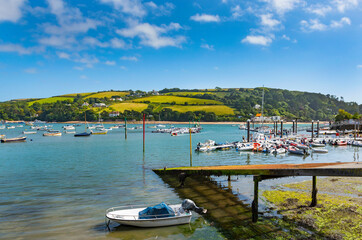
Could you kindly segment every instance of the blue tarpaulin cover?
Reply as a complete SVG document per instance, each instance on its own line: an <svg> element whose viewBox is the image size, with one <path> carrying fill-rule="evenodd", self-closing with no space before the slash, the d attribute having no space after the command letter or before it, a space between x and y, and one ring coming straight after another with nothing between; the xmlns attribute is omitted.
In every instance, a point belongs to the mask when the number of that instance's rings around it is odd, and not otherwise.
<svg viewBox="0 0 362 240"><path fill-rule="evenodd" d="M148 207L145 209L139 212L139 219L150 219L155 218L170 217L175 216L175 211L174 213L173 209L163 202L159 204L152 207Z"/></svg>

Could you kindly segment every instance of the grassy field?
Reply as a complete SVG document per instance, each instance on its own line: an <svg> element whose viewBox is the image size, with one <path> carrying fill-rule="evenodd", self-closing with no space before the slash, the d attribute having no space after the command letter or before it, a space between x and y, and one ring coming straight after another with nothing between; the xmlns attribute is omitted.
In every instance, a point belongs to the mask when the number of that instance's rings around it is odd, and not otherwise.
<svg viewBox="0 0 362 240"><path fill-rule="evenodd" d="M126 110L132 110L140 112L148 108L148 104L140 103L117 103L119 104L114 104L109 107L105 110L110 111L112 110L110 109L114 109L115 111L124 112Z"/></svg>
<svg viewBox="0 0 362 240"><path fill-rule="evenodd" d="M222 105L222 103L218 101L205 99L192 98L175 96L163 95L165 96L155 96L140 98L132 101L137 102L144 102L148 101L151 103L167 103L172 104L170 103L175 102L175 104L184 105L186 101L189 105L198 104L203 104Z"/></svg>
<svg viewBox="0 0 362 240"><path fill-rule="evenodd" d="M201 91L199 92L171 92L164 94L167 95L182 96L191 95L206 94L216 94L212 92L205 92Z"/></svg>
<svg viewBox="0 0 362 240"><path fill-rule="evenodd" d="M49 97L51 98L46 98L33 101L29 102L28 105L30 106L34 104L34 103L38 103L42 104L47 103L53 103L58 101L62 101L69 100L73 101L73 98L69 97Z"/></svg>
<svg viewBox="0 0 362 240"><path fill-rule="evenodd" d="M165 107L174 110L172 111L177 111L182 113L190 111L193 112L198 111L213 112L217 115L221 116L222 115L233 115L234 113L233 109L229 107L222 105L218 105L206 106L208 105L202 106L182 106L172 105L174 106Z"/></svg>
<svg viewBox="0 0 362 240"><path fill-rule="evenodd" d="M58 96L60 97L73 97L73 98L77 96L78 94L82 96L83 97L93 94L95 93L93 92L89 92L91 93L78 93L68 94Z"/></svg>
<svg viewBox="0 0 362 240"><path fill-rule="evenodd" d="M105 98L103 97L111 98L113 96L118 96L123 97L129 94L129 92L123 92L111 91L107 91L109 92L105 92L95 93L90 95L86 97L86 99L91 98Z"/></svg>

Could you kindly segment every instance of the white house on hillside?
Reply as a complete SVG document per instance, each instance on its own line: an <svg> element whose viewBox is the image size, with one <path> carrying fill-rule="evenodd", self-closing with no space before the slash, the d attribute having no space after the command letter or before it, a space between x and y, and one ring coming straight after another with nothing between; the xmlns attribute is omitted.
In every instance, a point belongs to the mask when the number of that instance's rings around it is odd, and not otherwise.
<svg viewBox="0 0 362 240"><path fill-rule="evenodd" d="M117 117L121 114L117 111L111 111L113 112L109 113L109 117Z"/></svg>
<svg viewBox="0 0 362 240"><path fill-rule="evenodd" d="M95 103L94 102L93 107L106 107L106 104L104 103Z"/></svg>

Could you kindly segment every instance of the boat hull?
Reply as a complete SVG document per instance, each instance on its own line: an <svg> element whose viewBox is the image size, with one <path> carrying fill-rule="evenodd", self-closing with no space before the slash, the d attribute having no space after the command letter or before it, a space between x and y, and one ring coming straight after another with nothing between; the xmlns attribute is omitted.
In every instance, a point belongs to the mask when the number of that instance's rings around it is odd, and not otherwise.
<svg viewBox="0 0 362 240"><path fill-rule="evenodd" d="M16 142L24 142L26 141L26 137L23 137L19 138L13 138L5 139L1 139L1 143L5 143Z"/></svg>

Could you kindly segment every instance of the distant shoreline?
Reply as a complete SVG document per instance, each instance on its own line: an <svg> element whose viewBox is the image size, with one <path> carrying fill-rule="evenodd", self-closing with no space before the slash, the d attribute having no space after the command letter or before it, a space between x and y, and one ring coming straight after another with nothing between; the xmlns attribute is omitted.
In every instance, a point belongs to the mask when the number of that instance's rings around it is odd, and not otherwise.
<svg viewBox="0 0 362 240"><path fill-rule="evenodd" d="M201 125L237 125L246 124L246 122L200 122ZM189 122L166 121L147 121L144 123L149 124L189 124ZM123 124L126 122L122 121L114 121L108 122L110 121L101 122L104 124ZM57 123L70 124L75 124L84 123L84 121L68 121L66 122L59 122ZM143 122L141 121L127 121L128 124L143 124ZM298 124L313 124L310 122L298 122ZM320 121L321 125L329 123L328 121ZM293 124L293 122L283 122L283 124ZM262 123L255 123L257 122L253 123L256 125L260 125ZM99 123L95 121L96 122L87 122L90 123ZM263 123L266 124L273 124L272 122L270 123ZM314 122L315 126L318 123ZM278 122L278 125L280 125L280 122Z"/></svg>

